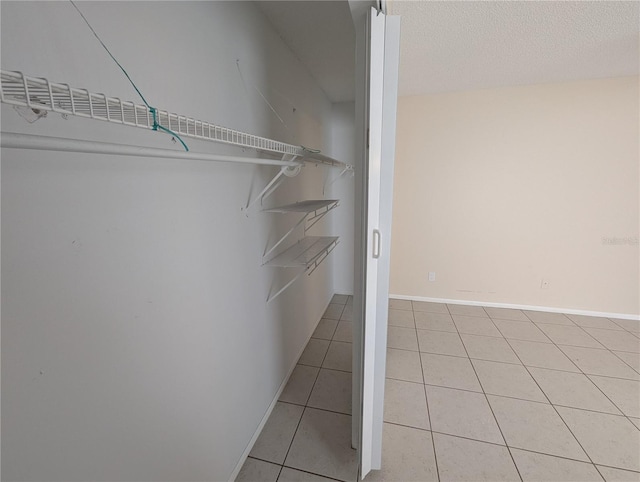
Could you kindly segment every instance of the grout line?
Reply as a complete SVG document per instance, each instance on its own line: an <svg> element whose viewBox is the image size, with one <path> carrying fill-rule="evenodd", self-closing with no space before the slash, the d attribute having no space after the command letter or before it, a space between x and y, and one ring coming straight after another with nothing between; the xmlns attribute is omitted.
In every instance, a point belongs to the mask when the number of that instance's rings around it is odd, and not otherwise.
<svg viewBox="0 0 640 482"><path fill-rule="evenodd" d="M325 478L329 480L335 481L338 482L345 482L340 479L338 479L331 477L306 470L295 467L288 466L283 464L283 468L287 468L301 472Z"/></svg>
<svg viewBox="0 0 640 482"><path fill-rule="evenodd" d="M516 470L521 481L523 480L520 471L510 450L507 444L507 442L502 430L498 422L492 407L485 392L481 381L472 362L470 357L466 346L459 331L454 318L454 326L455 326L464 349L467 354L468 359L474 373L484 396L486 402L489 407L495 422L498 428L502 438L511 458L513 464ZM491 323L495 328L495 325L489 317ZM447 304L447 310L449 307ZM488 313L484 312L488 315Z"/></svg>
<svg viewBox="0 0 640 482"><path fill-rule="evenodd" d="M614 356L615 356L621 361L631 368L631 369L640 374L640 371L632 366L618 355L616 352L616 351L620 352L620 350L615 350L617 351L610 350ZM634 353L632 352L622 352L625 353ZM640 358L640 354L636 354L638 355L638 358ZM598 376L602 376L604 375L600 375Z"/></svg>
<svg viewBox="0 0 640 482"><path fill-rule="evenodd" d="M546 393L539 384L535 378L530 372L527 366L523 364L527 372L536 384L547 400L557 415L562 421L571 435L572 435L591 463L595 466L592 458L587 452L578 438L573 432L556 407L551 401ZM519 355L516 352L516 356L520 359ZM585 377L584 373L580 372Z"/></svg>
<svg viewBox="0 0 640 482"><path fill-rule="evenodd" d="M283 465L285 463L290 451L298 431L300 425L305 413L307 410L307 406L316 384L320 373L320 371L328 353L331 341L325 352L321 362L317 373L315 379L308 396L306 402L299 420L290 442L286 453L283 461Z"/></svg>
<svg viewBox="0 0 640 482"><path fill-rule="evenodd" d="M335 414L344 415L351 417L352 417L352 414L324 408L317 407L309 405L308 404L305 408L313 409L314 410L327 412Z"/></svg>
<svg viewBox="0 0 640 482"><path fill-rule="evenodd" d="M420 367L422 376L423 386L423 391L425 395L425 400L427 411L428 420L431 433L432 446L435 464L436 466L436 474L439 482L440 482L441 478L440 479L439 469L435 444L435 439L432 431L433 427L430 414L428 397L426 388L423 363L422 362L422 355L420 351L418 351Z"/></svg>
<svg viewBox="0 0 640 482"><path fill-rule="evenodd" d="M502 429L498 421L493 408L489 401L487 394L477 373L476 368L472 362L469 355L469 362L472 368L480 386L486 402L489 407L494 419L495 423L498 428L510 456L513 464L519 476L521 481L523 480L522 476L513 456L511 450L508 445ZM465 350L468 356L468 351L463 339L462 340L462 336L459 335L462 341ZM501 333L490 318L489 319L491 324Z"/></svg>
<svg viewBox="0 0 640 482"><path fill-rule="evenodd" d="M595 381L591 379L589 375L585 374L586 377L596 388L598 390L619 410L623 417L624 417L634 426L636 425L630 420L630 416L626 414L624 410L619 406L597 385ZM620 416L617 414L610 414L616 416ZM593 376L598 376L596 375L590 375ZM569 408L573 408L571 407L566 407ZM637 425L636 428L638 428Z"/></svg>

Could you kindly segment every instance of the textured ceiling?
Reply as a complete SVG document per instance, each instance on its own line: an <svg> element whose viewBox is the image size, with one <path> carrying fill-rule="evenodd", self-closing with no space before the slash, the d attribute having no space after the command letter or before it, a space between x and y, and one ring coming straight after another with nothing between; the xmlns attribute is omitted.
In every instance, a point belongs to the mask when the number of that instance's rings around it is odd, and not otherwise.
<svg viewBox="0 0 640 482"><path fill-rule="evenodd" d="M256 3L298 59L305 65L332 102L350 101L354 99L355 59L355 32L347 0L335 1L315 1L260 1Z"/></svg>
<svg viewBox="0 0 640 482"><path fill-rule="evenodd" d="M470 2L454 1L417 1L387 0L388 13L402 16L400 87L400 95L407 95L598 78L638 75L639 50L640 3L636 1L487 1Z"/></svg>

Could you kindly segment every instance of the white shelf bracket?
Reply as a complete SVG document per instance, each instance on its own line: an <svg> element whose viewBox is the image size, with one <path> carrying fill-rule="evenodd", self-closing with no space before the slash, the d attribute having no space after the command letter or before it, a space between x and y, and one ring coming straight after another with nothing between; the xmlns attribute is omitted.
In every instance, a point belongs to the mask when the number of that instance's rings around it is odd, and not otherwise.
<svg viewBox="0 0 640 482"><path fill-rule="evenodd" d="M285 234L270 248L264 253L263 258L265 258L277 248L284 240L288 238L288 236L292 234L295 230L297 228L306 220L307 216L308 215L304 215L289 231ZM306 228L305 231L306 233Z"/></svg>
<svg viewBox="0 0 640 482"><path fill-rule="evenodd" d="M297 280L306 272L311 275L328 256L337 245L339 241L337 237L333 238L324 238L329 242L324 244L320 250L312 255L311 259L308 260L305 265L300 266L302 269L288 282L274 294L270 294L267 299L267 303L276 298L292 285ZM277 264L273 266L288 267L290 268L295 266L286 266L285 264L277 265Z"/></svg>
<svg viewBox="0 0 640 482"><path fill-rule="evenodd" d="M299 164L294 166L282 166L279 172L252 201L251 201L241 210L247 211L256 203L260 201L261 203L277 189L284 179L283 176L290 177L296 177L300 172L303 165ZM291 159L286 159L287 155L285 154L282 159L283 162L295 162L297 156L292 156Z"/></svg>
<svg viewBox="0 0 640 482"><path fill-rule="evenodd" d="M302 270L300 270L300 272L279 290L274 294L272 295L270 294L267 299L267 303L275 299L287 289L305 273L306 269Z"/></svg>
<svg viewBox="0 0 640 482"><path fill-rule="evenodd" d="M313 216L306 218L307 222L311 221L311 223L305 226L304 232L306 233L312 227L323 217L329 212L335 208L339 205L339 201L337 201L322 210L315 211Z"/></svg>
<svg viewBox="0 0 640 482"><path fill-rule="evenodd" d="M341 171L339 175L330 182L327 182L329 178L328 176L323 187L323 195L325 195L325 193L326 189L332 185L342 177L345 173L349 171L353 172L353 169L349 166L347 166Z"/></svg>

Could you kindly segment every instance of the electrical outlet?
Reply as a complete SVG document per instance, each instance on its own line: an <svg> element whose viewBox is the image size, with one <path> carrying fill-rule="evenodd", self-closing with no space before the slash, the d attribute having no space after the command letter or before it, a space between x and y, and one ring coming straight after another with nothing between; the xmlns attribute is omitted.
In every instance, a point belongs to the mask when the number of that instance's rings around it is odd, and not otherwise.
<svg viewBox="0 0 640 482"><path fill-rule="evenodd" d="M428 279L430 282L434 282L436 279L436 273L434 272L429 272L428 275Z"/></svg>
<svg viewBox="0 0 640 482"><path fill-rule="evenodd" d="M548 289L549 287L549 281L545 279L542 279L541 282L540 288L543 289Z"/></svg>

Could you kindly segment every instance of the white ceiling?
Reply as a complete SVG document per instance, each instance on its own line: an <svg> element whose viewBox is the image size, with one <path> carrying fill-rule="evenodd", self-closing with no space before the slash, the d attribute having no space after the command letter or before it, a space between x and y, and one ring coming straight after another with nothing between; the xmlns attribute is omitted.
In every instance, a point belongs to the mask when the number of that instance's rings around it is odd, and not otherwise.
<svg viewBox="0 0 640 482"><path fill-rule="evenodd" d="M400 95L408 95L587 79L634 75L638 74L639 50L640 3L636 1L484 1L473 2L451 1L415 1L387 0L388 13L402 16L400 86Z"/></svg>
<svg viewBox="0 0 640 482"><path fill-rule="evenodd" d="M349 101L355 99L355 33L348 2L344 0L337 1L318 0L314 1L261 1L255 2L266 16L285 42L301 62L305 65L332 102Z"/></svg>
<svg viewBox="0 0 640 482"><path fill-rule="evenodd" d="M387 13L402 16L400 84L400 95L408 95L634 75L639 73L640 1L479 1L387 0ZM332 102L354 100L354 30L347 0L314 0L310 1L257 1L258 5L294 53L309 70Z"/></svg>

